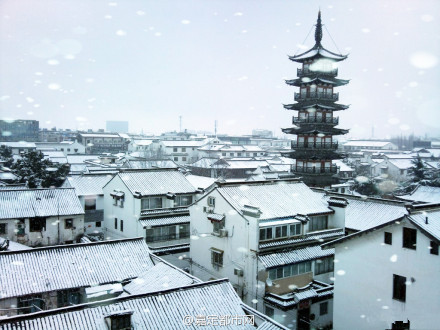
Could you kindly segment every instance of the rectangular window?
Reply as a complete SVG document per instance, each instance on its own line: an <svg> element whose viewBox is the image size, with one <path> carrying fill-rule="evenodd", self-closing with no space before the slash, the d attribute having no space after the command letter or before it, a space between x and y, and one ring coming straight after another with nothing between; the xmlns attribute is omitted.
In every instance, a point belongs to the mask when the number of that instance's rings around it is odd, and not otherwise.
<svg viewBox="0 0 440 330"><path fill-rule="evenodd" d="M285 226L281 226L275 227L275 238L280 238L287 237L287 225L283 225Z"/></svg>
<svg viewBox="0 0 440 330"><path fill-rule="evenodd" d="M31 218L29 219L30 223L30 231L33 232L40 232L44 230L46 230L46 218Z"/></svg>
<svg viewBox="0 0 440 330"><path fill-rule="evenodd" d="M332 257L327 257L329 258L325 258L317 260L316 259L315 266L315 275L317 275L334 271L334 258Z"/></svg>
<svg viewBox="0 0 440 330"><path fill-rule="evenodd" d="M213 232L219 234L221 229L223 229L225 226L225 222L224 220L222 221L213 221Z"/></svg>
<svg viewBox="0 0 440 330"><path fill-rule="evenodd" d="M384 243L390 245L392 245L392 233L388 232L384 232Z"/></svg>
<svg viewBox="0 0 440 330"><path fill-rule="evenodd" d="M266 228L264 228L260 229L260 241L269 240L271 240L273 238L272 235L272 228L270 227Z"/></svg>
<svg viewBox="0 0 440 330"><path fill-rule="evenodd" d="M182 152L186 152L186 147L182 147Z"/></svg>
<svg viewBox="0 0 440 330"><path fill-rule="evenodd" d="M185 238L189 238L190 236L190 224L183 224L179 225L179 237L180 239Z"/></svg>
<svg viewBox="0 0 440 330"><path fill-rule="evenodd" d="M266 305L265 308L265 312L266 316L273 318L274 314L274 310L273 308Z"/></svg>
<svg viewBox="0 0 440 330"><path fill-rule="evenodd" d="M328 314L328 302L324 302L320 304L320 316Z"/></svg>
<svg viewBox="0 0 440 330"><path fill-rule="evenodd" d="M18 297L17 300L18 313L21 314L31 313L46 309L45 308L45 302L42 298L42 295L33 295L35 296L30 296Z"/></svg>
<svg viewBox="0 0 440 330"><path fill-rule="evenodd" d="M114 218L114 229L117 230L118 228L118 219L116 218Z"/></svg>
<svg viewBox="0 0 440 330"><path fill-rule="evenodd" d="M101 221L97 221L95 224L95 227L101 227Z"/></svg>
<svg viewBox="0 0 440 330"><path fill-rule="evenodd" d="M289 227L289 236L296 236L301 235L301 224L299 223L295 224L291 224Z"/></svg>
<svg viewBox="0 0 440 330"><path fill-rule="evenodd" d="M215 249L211 249L211 261L213 266L218 268L223 266L223 251Z"/></svg>
<svg viewBox="0 0 440 330"><path fill-rule="evenodd" d="M187 206L191 204L192 204L192 196L190 195L177 195L175 199L175 206Z"/></svg>
<svg viewBox="0 0 440 330"><path fill-rule="evenodd" d="M65 219L65 229L72 229L73 227L73 219Z"/></svg>
<svg viewBox="0 0 440 330"><path fill-rule="evenodd" d="M432 241L430 243L430 254L437 255L439 255L439 246L436 242Z"/></svg>
<svg viewBox="0 0 440 330"><path fill-rule="evenodd" d="M141 202L141 209L158 209L162 208L162 198L160 197L149 197L151 198L142 199Z"/></svg>
<svg viewBox="0 0 440 330"><path fill-rule="evenodd" d="M120 231L123 232L124 230L124 221L122 220L120 220Z"/></svg>
<svg viewBox="0 0 440 330"><path fill-rule="evenodd" d="M226 153L224 152L223 151L222 156L226 156Z"/></svg>
<svg viewBox="0 0 440 330"><path fill-rule="evenodd" d="M417 237L417 230L415 229L404 227L403 228L403 247L406 248L413 249L415 250L416 249Z"/></svg>
<svg viewBox="0 0 440 330"><path fill-rule="evenodd" d="M178 148L176 147L174 147L173 150L173 152L178 152Z"/></svg>
<svg viewBox="0 0 440 330"><path fill-rule="evenodd" d="M80 290L78 289L72 289L68 290L63 290L57 291L57 308L73 305L79 304L81 301L81 297Z"/></svg>
<svg viewBox="0 0 440 330"><path fill-rule="evenodd" d="M187 161L187 158L186 157L182 157L182 161Z"/></svg>
<svg viewBox="0 0 440 330"><path fill-rule="evenodd" d="M7 233L7 224L5 223L1 223L0 226L0 234L6 235Z"/></svg>
<svg viewBox="0 0 440 330"><path fill-rule="evenodd" d="M323 230L328 228L327 224L328 220L328 217L326 216L319 216L315 217L311 217L309 223L309 230L310 232L314 231Z"/></svg>
<svg viewBox="0 0 440 330"><path fill-rule="evenodd" d="M173 157L174 161L178 161L178 157L174 157L174 159Z"/></svg>
<svg viewBox="0 0 440 330"><path fill-rule="evenodd" d="M393 274L393 299L398 300L404 302L406 301L406 277L401 276Z"/></svg>
<svg viewBox="0 0 440 330"><path fill-rule="evenodd" d="M208 206L215 207L215 197L208 197L207 202Z"/></svg>
<svg viewBox="0 0 440 330"><path fill-rule="evenodd" d="M273 280L274 280L297 275L306 273L311 271L311 261L308 261L299 263L296 264L279 267L269 270L269 278Z"/></svg>
<svg viewBox="0 0 440 330"><path fill-rule="evenodd" d="M96 210L96 198L86 198L85 201L85 210Z"/></svg>

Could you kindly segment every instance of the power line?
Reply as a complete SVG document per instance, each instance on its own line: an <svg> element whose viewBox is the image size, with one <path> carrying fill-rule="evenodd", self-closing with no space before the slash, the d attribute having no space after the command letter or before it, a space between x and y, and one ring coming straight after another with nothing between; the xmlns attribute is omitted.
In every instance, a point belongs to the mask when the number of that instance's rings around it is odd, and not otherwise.
<svg viewBox="0 0 440 330"><path fill-rule="evenodd" d="M343 53L339 50L339 49L337 45L333 39L330 33L324 24L324 27L333 43L338 51L340 55L341 54Z"/></svg>
<svg viewBox="0 0 440 330"><path fill-rule="evenodd" d="M314 26L315 25L312 25L307 35L302 44L303 45L304 45L312 30ZM296 56L300 48L301 47L298 47L294 55L295 56Z"/></svg>

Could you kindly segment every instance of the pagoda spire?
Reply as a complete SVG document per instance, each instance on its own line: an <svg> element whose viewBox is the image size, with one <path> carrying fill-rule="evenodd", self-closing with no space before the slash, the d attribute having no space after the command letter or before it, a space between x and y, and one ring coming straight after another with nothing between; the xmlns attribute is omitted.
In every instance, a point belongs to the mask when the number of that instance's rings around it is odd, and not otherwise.
<svg viewBox="0 0 440 330"><path fill-rule="evenodd" d="M315 43L315 48L320 47L321 47L322 33L322 32L321 13L319 9L318 16L315 32L315 39L316 45Z"/></svg>

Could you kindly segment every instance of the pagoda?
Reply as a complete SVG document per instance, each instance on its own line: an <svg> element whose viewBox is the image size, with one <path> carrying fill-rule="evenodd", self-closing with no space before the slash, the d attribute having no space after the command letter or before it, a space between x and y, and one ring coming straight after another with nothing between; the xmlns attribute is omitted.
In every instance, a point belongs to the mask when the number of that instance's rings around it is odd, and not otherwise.
<svg viewBox="0 0 440 330"><path fill-rule="evenodd" d="M284 133L297 135L296 141L292 141L291 150L283 153L284 156L295 159L297 163L292 166L292 172L296 175L302 177L304 182L311 186L328 186L336 182L337 167L332 162L332 160L343 158L342 154L337 152L338 144L334 136L348 133L348 130L336 128L339 122L339 118L334 116L334 112L347 109L348 106L337 103L340 94L334 92L334 88L340 86L348 84L349 80L337 79L338 71L336 63L346 59L347 55L336 54L324 48L321 43L322 33L321 13L319 10L315 33L315 45L306 52L293 56L289 56L290 60L301 63L302 67L297 69L297 79L285 80L288 85L299 87L299 91L293 95L296 103L284 105L284 109L298 111L298 117L293 116L293 127L281 129Z"/></svg>

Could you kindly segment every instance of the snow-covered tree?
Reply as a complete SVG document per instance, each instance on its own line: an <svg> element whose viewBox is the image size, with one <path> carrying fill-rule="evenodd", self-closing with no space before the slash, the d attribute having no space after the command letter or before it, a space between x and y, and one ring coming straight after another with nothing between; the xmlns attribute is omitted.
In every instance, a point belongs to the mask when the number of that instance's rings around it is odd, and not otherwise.
<svg viewBox="0 0 440 330"><path fill-rule="evenodd" d="M12 150L10 147L2 145L1 147L0 145L0 159L3 163L5 167L11 167L14 161L12 155Z"/></svg>

